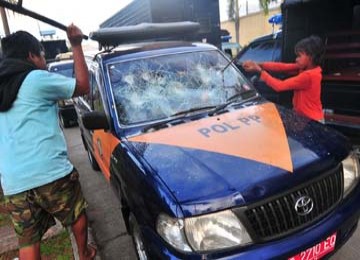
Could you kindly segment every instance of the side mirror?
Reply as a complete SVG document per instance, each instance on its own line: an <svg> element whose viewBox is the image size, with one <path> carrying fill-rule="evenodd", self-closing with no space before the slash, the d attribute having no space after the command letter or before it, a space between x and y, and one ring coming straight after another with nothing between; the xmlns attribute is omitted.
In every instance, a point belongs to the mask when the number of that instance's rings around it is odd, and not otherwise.
<svg viewBox="0 0 360 260"><path fill-rule="evenodd" d="M101 112L95 112L97 111L93 112L88 112L84 114L81 116L82 122L85 128L89 130L103 129L106 130L110 128L109 125L107 118L105 113Z"/></svg>

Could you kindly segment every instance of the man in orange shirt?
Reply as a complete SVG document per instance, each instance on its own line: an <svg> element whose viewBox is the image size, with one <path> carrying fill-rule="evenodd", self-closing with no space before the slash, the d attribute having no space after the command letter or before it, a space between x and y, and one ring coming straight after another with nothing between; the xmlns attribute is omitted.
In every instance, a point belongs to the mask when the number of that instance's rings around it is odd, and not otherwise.
<svg viewBox="0 0 360 260"><path fill-rule="evenodd" d="M316 36L311 36L301 40L295 45L295 52L297 56L295 63L268 62L260 63L259 64L253 61L245 61L242 66L247 72L258 72L260 75L260 79L277 92L289 90L294 90L293 101L293 109L299 114L317 121L323 121L324 117L322 109L321 96L321 90L322 70L320 66L321 59L324 51L324 47L321 39ZM281 80L273 77L266 71L273 72L280 72L289 74L294 76L284 80Z"/></svg>

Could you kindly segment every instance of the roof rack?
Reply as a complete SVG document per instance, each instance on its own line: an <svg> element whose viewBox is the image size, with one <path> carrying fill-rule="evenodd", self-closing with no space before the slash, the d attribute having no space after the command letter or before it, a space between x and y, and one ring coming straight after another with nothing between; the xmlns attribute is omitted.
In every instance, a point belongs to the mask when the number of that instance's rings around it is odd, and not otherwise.
<svg viewBox="0 0 360 260"><path fill-rule="evenodd" d="M200 27L199 23L187 21L182 22L164 23L143 23L136 25L116 27L102 28L96 31L90 33L90 39L94 40L99 42L100 46L104 46L105 48L114 47L120 44L127 43L132 43L142 41L146 41L164 39L170 39L179 38L193 34L199 31Z"/></svg>

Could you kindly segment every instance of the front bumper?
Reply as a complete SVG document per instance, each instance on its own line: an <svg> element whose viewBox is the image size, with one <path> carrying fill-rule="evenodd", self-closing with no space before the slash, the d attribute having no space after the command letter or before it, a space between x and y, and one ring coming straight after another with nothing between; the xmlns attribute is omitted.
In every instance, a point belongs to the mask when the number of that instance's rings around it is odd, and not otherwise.
<svg viewBox="0 0 360 260"><path fill-rule="evenodd" d="M255 244L250 246L239 248L229 249L225 251L213 252L205 254L191 253L186 253L177 251L168 245L154 231L149 228L142 229L146 249L150 259L248 259L287 259L299 253L304 250L313 246L325 239L336 231L337 233L335 251L341 247L351 236L356 228L360 212L360 185L358 184L350 195L336 208L329 214L317 223L291 235L278 240L273 241L262 244Z"/></svg>

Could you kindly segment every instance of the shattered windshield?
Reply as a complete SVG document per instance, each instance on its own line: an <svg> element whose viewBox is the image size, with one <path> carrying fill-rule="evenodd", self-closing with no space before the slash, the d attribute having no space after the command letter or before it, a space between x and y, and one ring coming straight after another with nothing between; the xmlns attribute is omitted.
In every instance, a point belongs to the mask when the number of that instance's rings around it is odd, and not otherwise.
<svg viewBox="0 0 360 260"><path fill-rule="evenodd" d="M109 65L109 69L110 79L120 123L126 125L164 119L182 111L198 108L215 106L224 103L230 97L249 88L242 76L231 66L226 67L228 61L217 51L202 51L204 52L179 53L123 62Z"/></svg>

